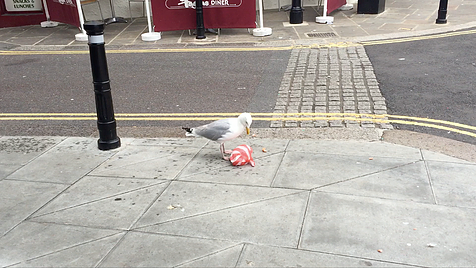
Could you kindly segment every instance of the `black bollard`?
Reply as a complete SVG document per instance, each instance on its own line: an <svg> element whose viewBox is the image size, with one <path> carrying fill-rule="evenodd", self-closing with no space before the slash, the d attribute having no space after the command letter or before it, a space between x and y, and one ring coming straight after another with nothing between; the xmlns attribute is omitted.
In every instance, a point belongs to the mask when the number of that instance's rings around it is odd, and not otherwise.
<svg viewBox="0 0 476 268"><path fill-rule="evenodd" d="M447 12L448 0L440 0L438 14L438 16L436 20L436 24L445 24L447 23L447 19L446 18Z"/></svg>
<svg viewBox="0 0 476 268"><path fill-rule="evenodd" d="M303 10L301 6L301 0L292 0L292 5L290 13L290 24L299 24L303 23Z"/></svg>
<svg viewBox="0 0 476 268"><path fill-rule="evenodd" d="M108 150L117 148L121 145L120 140L116 133L116 122L114 116L113 104L110 85L107 63L104 43L104 23L97 21L91 21L84 24L84 29L88 35L88 41L94 88L97 116L97 124L99 132L98 148L101 150Z"/></svg>
<svg viewBox="0 0 476 268"><path fill-rule="evenodd" d="M197 24L196 35L196 39L204 39L206 38L205 33L204 21L203 14L203 5L202 0L196 0L196 18Z"/></svg>

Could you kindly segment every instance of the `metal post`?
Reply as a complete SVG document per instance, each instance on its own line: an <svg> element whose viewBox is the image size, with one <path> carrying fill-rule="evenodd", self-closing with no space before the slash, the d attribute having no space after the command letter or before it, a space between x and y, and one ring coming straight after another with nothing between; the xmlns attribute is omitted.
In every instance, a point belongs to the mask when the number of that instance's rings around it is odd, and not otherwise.
<svg viewBox="0 0 476 268"><path fill-rule="evenodd" d="M292 5L290 13L290 24L299 24L303 23L303 10L301 6L301 0L292 0Z"/></svg>
<svg viewBox="0 0 476 268"><path fill-rule="evenodd" d="M121 145L120 140L116 133L116 122L114 117L114 113L107 63L104 43L104 23L97 21L92 21L84 23L84 28L88 35L88 40L95 96L97 115L97 125L99 132L98 148L101 150L106 150L118 148Z"/></svg>
<svg viewBox="0 0 476 268"><path fill-rule="evenodd" d="M436 20L436 24L445 24L447 23L447 19L446 18L447 12L448 0L440 0L438 14L438 16Z"/></svg>
<svg viewBox="0 0 476 268"><path fill-rule="evenodd" d="M205 33L204 21L203 14L203 5L202 0L196 0L196 18L197 24L196 35L196 39L204 39L206 38Z"/></svg>

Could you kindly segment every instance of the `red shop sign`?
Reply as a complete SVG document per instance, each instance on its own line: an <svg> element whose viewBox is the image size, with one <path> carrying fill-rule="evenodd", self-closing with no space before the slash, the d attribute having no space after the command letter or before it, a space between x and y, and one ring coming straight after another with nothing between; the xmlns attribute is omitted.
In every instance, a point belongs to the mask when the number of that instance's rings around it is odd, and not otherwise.
<svg viewBox="0 0 476 268"><path fill-rule="evenodd" d="M256 28L256 8L254 0L202 0L203 6L204 22L205 28ZM196 28L196 19L195 0L151 0L153 21L155 26L154 30L159 32L164 31L184 30Z"/></svg>
<svg viewBox="0 0 476 268"><path fill-rule="evenodd" d="M79 17L78 9L76 0L46 0L47 5L51 21L59 22L75 26L79 28L81 27Z"/></svg>
<svg viewBox="0 0 476 268"><path fill-rule="evenodd" d="M346 4L346 0L326 0L327 2L327 15L328 15L335 10Z"/></svg>

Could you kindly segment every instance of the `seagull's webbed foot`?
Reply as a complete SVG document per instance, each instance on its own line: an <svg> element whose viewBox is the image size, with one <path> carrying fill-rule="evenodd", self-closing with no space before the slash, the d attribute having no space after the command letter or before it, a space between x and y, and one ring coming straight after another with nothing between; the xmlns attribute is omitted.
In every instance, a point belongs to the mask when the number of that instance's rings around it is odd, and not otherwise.
<svg viewBox="0 0 476 268"><path fill-rule="evenodd" d="M227 161L231 158L226 156L225 157L225 153L229 154L230 152L231 154L231 151L228 153L228 151L225 151L224 143L221 143L220 147L220 151L223 159Z"/></svg>

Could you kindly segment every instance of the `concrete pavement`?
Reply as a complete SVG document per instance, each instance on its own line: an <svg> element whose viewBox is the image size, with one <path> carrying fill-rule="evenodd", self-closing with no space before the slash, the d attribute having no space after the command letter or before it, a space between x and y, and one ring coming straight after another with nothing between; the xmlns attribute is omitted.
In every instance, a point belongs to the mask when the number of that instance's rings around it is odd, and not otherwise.
<svg viewBox="0 0 476 268"><path fill-rule="evenodd" d="M476 264L474 230L476 223L476 185L474 179L476 164L429 151L380 141L360 141L263 139L258 137L236 140L227 144L228 149L243 143L253 146L256 166L235 167L220 158L218 144L202 139L142 139L124 138L119 149L108 151L98 151L95 138L65 137L0 137L0 217L0 267L273 267L278 266L307 267L412 266L472 267Z"/></svg>

